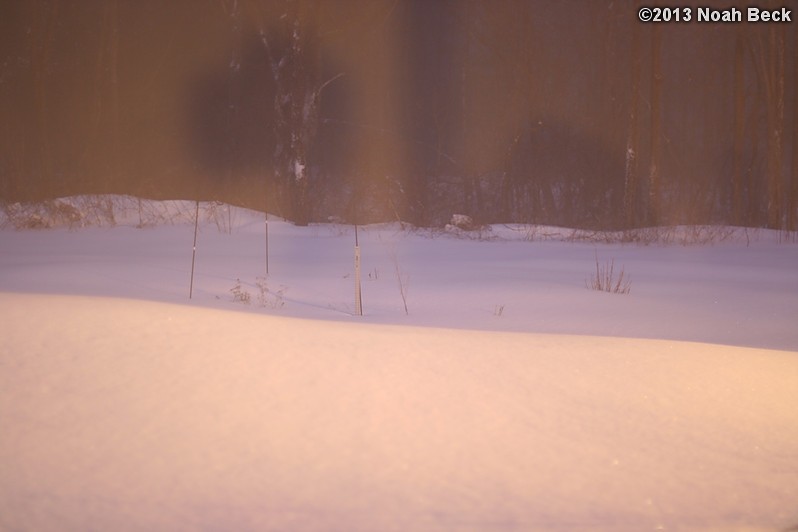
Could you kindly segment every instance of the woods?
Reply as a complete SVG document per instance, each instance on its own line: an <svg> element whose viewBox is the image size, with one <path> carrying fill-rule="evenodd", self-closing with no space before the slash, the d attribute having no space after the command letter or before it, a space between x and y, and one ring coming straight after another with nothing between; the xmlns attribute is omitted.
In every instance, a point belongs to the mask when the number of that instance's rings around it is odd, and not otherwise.
<svg viewBox="0 0 798 532"><path fill-rule="evenodd" d="M343 0L177 0L164 5L120 0L13 0L0 5L0 200L5 204L83 193L124 193L155 198L217 199L269 211L301 224L335 218L353 222L401 220L424 226L443 225L456 213L468 214L478 223L523 222L603 229L658 225L715 223L798 230L798 175L796 121L798 117L798 37L793 23L640 23L635 0L562 2L507 0Z"/></svg>

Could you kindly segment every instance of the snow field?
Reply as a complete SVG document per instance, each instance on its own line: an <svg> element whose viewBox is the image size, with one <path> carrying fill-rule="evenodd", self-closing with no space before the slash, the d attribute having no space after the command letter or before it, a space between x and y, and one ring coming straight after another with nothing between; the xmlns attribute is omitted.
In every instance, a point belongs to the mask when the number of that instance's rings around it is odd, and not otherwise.
<svg viewBox="0 0 798 532"><path fill-rule="evenodd" d="M798 360L793 353L674 342L326 323L131 300L3 294L0 298L3 323L9 325L3 355L0 412L6 435L0 442L0 528L11 530L215 530L345 530L406 529L440 530L529 529L721 529L745 526L780 527L794 521L798 471ZM40 326L31 332L32 315Z"/></svg>
<svg viewBox="0 0 798 532"><path fill-rule="evenodd" d="M364 318L353 317L352 231L344 226L299 228L271 221L269 288L285 287L283 307L258 306L256 280L263 268L263 223L241 211L231 235L204 224L198 246L194 299L187 301L192 226L0 232L0 510L0 530L783 530L798 523L798 360L796 247L767 241L722 243L711 247L614 246L558 242L474 241L401 233L389 227L362 230ZM624 264L634 283L629 295L598 294L583 287L597 254ZM404 315L391 254L407 277L409 317ZM238 277L254 298L250 306L234 302L229 291Z"/></svg>

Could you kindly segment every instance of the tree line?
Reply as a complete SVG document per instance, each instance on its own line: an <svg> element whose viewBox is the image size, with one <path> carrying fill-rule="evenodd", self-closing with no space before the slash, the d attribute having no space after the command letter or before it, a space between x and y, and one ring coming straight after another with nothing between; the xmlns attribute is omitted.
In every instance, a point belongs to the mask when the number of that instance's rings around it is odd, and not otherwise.
<svg viewBox="0 0 798 532"><path fill-rule="evenodd" d="M399 219L423 226L443 225L454 213L467 214L480 223L519 222L611 229L656 225L720 223L796 230L798 211L798 89L798 38L793 24L645 24L637 21L637 0L555 2L551 0L175 0L164 4L115 0L12 0L0 6L0 136L0 197L5 203L81 193L126 193L149 197L217 199L276 213L301 224L335 218L358 223Z"/></svg>

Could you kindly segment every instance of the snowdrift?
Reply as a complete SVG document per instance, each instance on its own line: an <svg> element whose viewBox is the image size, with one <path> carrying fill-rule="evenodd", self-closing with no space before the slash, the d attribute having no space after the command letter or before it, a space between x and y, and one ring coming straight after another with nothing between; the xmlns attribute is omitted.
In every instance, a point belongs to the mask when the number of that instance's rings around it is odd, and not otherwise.
<svg viewBox="0 0 798 532"><path fill-rule="evenodd" d="M0 360L0 416L4 432L0 442L0 530L512 530L779 529L798 522L795 502L798 489L798 358L795 353L678 342L434 329L320 322L122 299L6 294L0 296L0 319L6 328Z"/></svg>
<svg viewBox="0 0 798 532"><path fill-rule="evenodd" d="M269 218L270 275L265 275L264 215L214 203L201 204L193 299L188 299L195 203L97 197L57 200L49 205L6 208L0 234L0 530L72 531L233 530L785 530L798 524L798 246L782 243L780 234L719 227L704 245L623 245L623 236L579 234L554 228L499 226L450 234L385 225L360 228L364 316L353 316L353 231L349 226L331 224L300 228ZM623 295L587 289L598 262L613 261L629 275L631 291ZM670 244L700 241L706 230L680 228Z"/></svg>

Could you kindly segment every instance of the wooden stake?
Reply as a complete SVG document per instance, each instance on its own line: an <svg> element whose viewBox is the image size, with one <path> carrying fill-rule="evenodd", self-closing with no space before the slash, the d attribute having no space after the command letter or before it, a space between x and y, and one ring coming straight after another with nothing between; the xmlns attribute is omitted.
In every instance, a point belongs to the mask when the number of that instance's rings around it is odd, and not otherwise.
<svg viewBox="0 0 798 532"><path fill-rule="evenodd" d="M269 237L268 216L268 212L266 212L265 217L265 246L266 250L265 265L265 272L268 277L269 273Z"/></svg>
<svg viewBox="0 0 798 532"><path fill-rule="evenodd" d="M361 279L361 259L359 246L357 225L355 225L355 311L356 315L361 316L363 315L362 304Z"/></svg>
<svg viewBox="0 0 798 532"><path fill-rule="evenodd" d="M197 240L198 226L199 204L199 200L196 201L195 224L192 257L189 298L191 299L193 294L193 289L194 273L196 250Z"/></svg>

